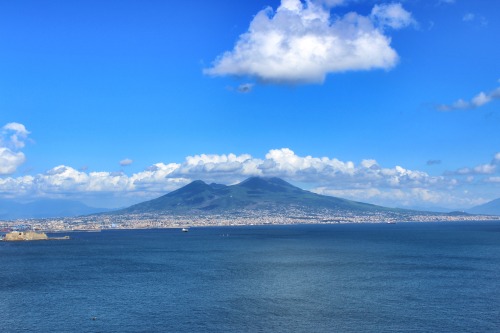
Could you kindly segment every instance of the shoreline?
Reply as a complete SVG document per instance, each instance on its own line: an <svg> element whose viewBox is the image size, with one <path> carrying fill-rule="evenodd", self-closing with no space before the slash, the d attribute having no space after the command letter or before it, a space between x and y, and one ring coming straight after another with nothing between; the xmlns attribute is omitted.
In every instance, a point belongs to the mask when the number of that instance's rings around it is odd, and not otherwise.
<svg viewBox="0 0 500 333"><path fill-rule="evenodd" d="M88 233L108 231L131 230L162 230L177 229L180 231L184 228L188 227L189 229L193 228L227 228L250 227L270 227L274 226L278 227L287 226L320 226L343 225L390 225L390 226L406 224L460 224L467 223L471 224L484 223L486 224L491 223L500 223L500 219L487 219L485 220L465 220L443 221L409 221L387 222L336 222L298 223L272 223L274 224L266 223L240 224L191 224L187 226L148 227L124 227L104 228L97 231L93 230L45 230L46 233L66 233L77 232Z"/></svg>
<svg viewBox="0 0 500 333"><path fill-rule="evenodd" d="M7 221L0 221L0 229L5 233L15 230L30 230L55 234L79 232L96 233L107 230L178 229L194 227L222 227L245 226L290 225L313 225L358 224L392 224L415 223L435 223L440 222L444 223L463 222L491 222L500 221L500 216L478 215L462 215L458 216L436 215L394 216L383 216L377 215L361 216L351 215L341 216L321 215L305 216L267 215L260 216L254 215L231 216L214 214L214 215L181 216L171 215L129 215L117 217L113 216L93 216L52 219L42 219Z"/></svg>

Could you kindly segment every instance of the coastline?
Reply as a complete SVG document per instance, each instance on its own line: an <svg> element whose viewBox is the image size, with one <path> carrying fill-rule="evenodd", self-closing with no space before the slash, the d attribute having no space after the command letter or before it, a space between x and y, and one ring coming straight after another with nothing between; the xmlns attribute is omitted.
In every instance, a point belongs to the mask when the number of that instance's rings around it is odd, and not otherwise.
<svg viewBox="0 0 500 333"><path fill-rule="evenodd" d="M412 223L479 223L500 222L500 216L469 215L471 216L447 216L446 218L442 216L426 216L426 219L387 219L365 220L361 217L357 217L352 219L323 219L309 218L305 219L291 218L285 218L279 219L266 217L258 218L242 218L238 219L216 216L209 218L205 216L197 218L192 218L173 216L160 220L144 220L136 219L124 221L115 221L112 223L104 220L100 223L96 221L87 225L83 222L76 229L72 223L59 223L56 225L51 225L51 220L27 220L18 221L0 222L4 230L10 229L15 230L16 225L22 225L30 229L37 230L44 233L51 233L55 234L84 232L87 233L97 233L107 230L143 230L166 229L177 229L203 227L233 227L258 226L314 225L362 224L386 224L390 225ZM53 237L46 240L53 240L68 239L63 237Z"/></svg>

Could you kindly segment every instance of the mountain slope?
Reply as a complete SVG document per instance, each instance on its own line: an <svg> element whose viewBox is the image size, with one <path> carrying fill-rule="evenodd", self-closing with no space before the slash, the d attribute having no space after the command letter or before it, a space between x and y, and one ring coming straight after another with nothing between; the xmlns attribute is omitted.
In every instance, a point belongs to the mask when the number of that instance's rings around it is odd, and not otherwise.
<svg viewBox="0 0 500 333"><path fill-rule="evenodd" d="M306 191L292 185L279 178L268 178L252 177L236 185L228 186L217 184L207 184L202 181L195 181L179 189L156 199L137 204L125 209L115 212L115 214L146 213L164 213L169 212L176 213L192 211L206 211L223 212L245 209L265 209L270 210L294 207L313 209L346 210L361 212L392 211L393 209L339 198L321 195Z"/></svg>
<svg viewBox="0 0 500 333"><path fill-rule="evenodd" d="M103 209L90 207L80 202L68 200L50 199L44 199L26 203L21 203L11 200L0 200L0 219L5 220L9 220L35 218L64 217L76 216L92 214L108 211L107 209Z"/></svg>
<svg viewBox="0 0 500 333"><path fill-rule="evenodd" d="M495 215L500 215L500 198L498 198L482 205L476 206L472 208L467 210L468 213L476 214Z"/></svg>

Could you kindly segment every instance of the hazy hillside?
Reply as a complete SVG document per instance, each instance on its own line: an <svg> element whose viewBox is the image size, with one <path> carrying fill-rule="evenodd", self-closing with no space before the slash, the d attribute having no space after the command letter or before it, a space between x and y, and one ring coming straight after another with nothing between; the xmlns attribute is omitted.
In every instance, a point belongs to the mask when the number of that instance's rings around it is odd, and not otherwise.
<svg viewBox="0 0 500 333"><path fill-rule="evenodd" d="M500 198L498 198L482 205L476 206L466 211L473 214L499 215L500 215Z"/></svg>
<svg viewBox="0 0 500 333"><path fill-rule="evenodd" d="M90 207L82 203L75 201L56 199L43 199L28 203L20 203L12 200L2 199L0 202L0 219L5 220L23 219L32 218L65 217L85 215L109 211L106 209Z"/></svg>

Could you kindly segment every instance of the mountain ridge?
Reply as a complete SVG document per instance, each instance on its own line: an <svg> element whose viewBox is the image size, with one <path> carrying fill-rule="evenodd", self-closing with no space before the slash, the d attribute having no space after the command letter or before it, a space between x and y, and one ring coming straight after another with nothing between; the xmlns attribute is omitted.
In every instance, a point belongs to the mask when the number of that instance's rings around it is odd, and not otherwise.
<svg viewBox="0 0 500 333"><path fill-rule="evenodd" d="M475 214L497 215L500 215L500 198L498 198L481 205L476 206L466 210L468 213Z"/></svg>
<svg viewBox="0 0 500 333"><path fill-rule="evenodd" d="M0 199L0 219L5 220L27 219L40 218L70 217L108 212L110 209L90 207L78 201L59 199L42 199L24 203L13 200L5 199Z"/></svg>
<svg viewBox="0 0 500 333"><path fill-rule="evenodd" d="M164 213L211 212L218 212L235 211L243 209L265 210L280 209L288 207L301 207L305 209L317 209L346 210L360 212L384 212L395 211L400 212L406 210L395 208L389 208L381 206L313 193L299 188L277 177L251 177L235 185L208 184L200 180L194 181L183 187L155 199L136 204L112 213L117 214Z"/></svg>

